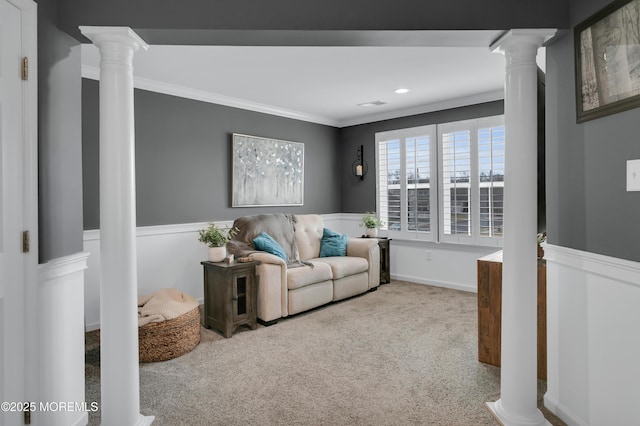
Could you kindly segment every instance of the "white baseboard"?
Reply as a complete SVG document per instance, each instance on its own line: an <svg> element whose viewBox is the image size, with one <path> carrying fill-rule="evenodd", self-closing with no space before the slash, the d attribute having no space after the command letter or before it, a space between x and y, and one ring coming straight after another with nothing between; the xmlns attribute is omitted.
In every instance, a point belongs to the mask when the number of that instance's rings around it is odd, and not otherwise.
<svg viewBox="0 0 640 426"><path fill-rule="evenodd" d="M88 424L88 413L86 412L84 412L79 415L79 416L76 420L76 421L72 423L72 426L84 426Z"/></svg>
<svg viewBox="0 0 640 426"><path fill-rule="evenodd" d="M563 420L569 426L588 426L588 423L582 419L565 406L558 401L547 392L544 396L544 406Z"/></svg>
<svg viewBox="0 0 640 426"><path fill-rule="evenodd" d="M414 276L405 275L392 273L390 277L394 280L405 281L420 284L459 290L467 292L477 293L477 286L472 286L463 284L444 281L431 279L426 279Z"/></svg>

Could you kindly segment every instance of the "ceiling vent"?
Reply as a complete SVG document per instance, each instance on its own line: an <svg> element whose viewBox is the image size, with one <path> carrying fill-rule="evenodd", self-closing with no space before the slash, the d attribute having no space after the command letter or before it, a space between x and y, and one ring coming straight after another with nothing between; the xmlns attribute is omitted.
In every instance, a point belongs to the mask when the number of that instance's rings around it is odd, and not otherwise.
<svg viewBox="0 0 640 426"><path fill-rule="evenodd" d="M377 100L375 101L367 102L359 104L358 105L358 106L363 107L371 107L380 106L385 104L387 103Z"/></svg>

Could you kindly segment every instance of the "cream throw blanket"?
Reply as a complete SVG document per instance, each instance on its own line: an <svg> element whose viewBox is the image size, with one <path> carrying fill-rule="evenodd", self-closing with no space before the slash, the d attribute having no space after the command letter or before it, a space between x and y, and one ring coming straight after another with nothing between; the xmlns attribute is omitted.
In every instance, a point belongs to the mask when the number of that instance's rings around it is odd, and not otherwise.
<svg viewBox="0 0 640 426"><path fill-rule="evenodd" d="M199 304L195 298L174 288L164 288L150 295L142 295L138 297L138 327L154 322L161 322L167 320L173 319L196 308Z"/></svg>

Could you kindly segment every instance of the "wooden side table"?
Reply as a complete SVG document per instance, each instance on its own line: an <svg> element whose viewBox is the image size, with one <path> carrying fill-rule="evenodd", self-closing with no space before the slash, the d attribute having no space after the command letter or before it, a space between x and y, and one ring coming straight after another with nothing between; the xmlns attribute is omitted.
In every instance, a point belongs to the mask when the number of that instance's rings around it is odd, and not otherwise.
<svg viewBox="0 0 640 426"><path fill-rule="evenodd" d="M390 275L391 270L390 259L390 243L391 239L387 238L378 238L378 243L380 251L380 284L385 284L391 282Z"/></svg>
<svg viewBox="0 0 640 426"><path fill-rule="evenodd" d="M391 239L384 237L370 237L363 234L361 238L373 238L377 239L380 252L380 284L385 284L391 282L390 275L391 270L390 259L390 243Z"/></svg>
<svg viewBox="0 0 640 426"><path fill-rule="evenodd" d="M254 267L261 262L255 261L243 263L235 262L229 264L203 261L204 275L204 327L213 328L222 332L225 338L232 337L234 331L241 325L247 325L254 331L257 327L257 278Z"/></svg>

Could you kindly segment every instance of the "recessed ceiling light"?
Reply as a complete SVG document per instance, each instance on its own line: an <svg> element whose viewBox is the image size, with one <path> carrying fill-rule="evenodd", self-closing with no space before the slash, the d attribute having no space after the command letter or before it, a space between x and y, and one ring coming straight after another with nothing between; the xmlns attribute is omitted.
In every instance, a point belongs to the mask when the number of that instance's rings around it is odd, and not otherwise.
<svg viewBox="0 0 640 426"><path fill-rule="evenodd" d="M387 103L377 100L375 101L367 102L359 104L358 105L358 106L363 107L367 107L380 106L385 104Z"/></svg>
<svg viewBox="0 0 640 426"><path fill-rule="evenodd" d="M404 94L410 91L408 90L410 89L404 88L399 88L394 91L397 94Z"/></svg>

